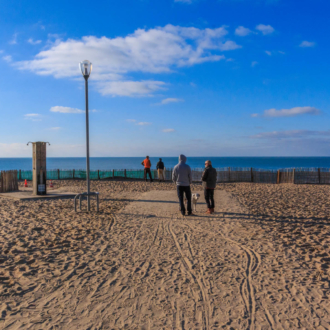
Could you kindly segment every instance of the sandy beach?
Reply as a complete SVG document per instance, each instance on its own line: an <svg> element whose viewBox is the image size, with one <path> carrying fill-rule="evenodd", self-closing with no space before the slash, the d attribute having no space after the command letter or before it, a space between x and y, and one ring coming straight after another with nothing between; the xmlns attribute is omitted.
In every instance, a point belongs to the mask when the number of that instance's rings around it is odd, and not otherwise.
<svg viewBox="0 0 330 330"><path fill-rule="evenodd" d="M100 192L100 213L73 212L73 201L69 199L26 201L16 201L0 198L0 329L252 329L330 329L330 186L321 185L265 184L237 183L218 185L215 194L216 214L206 215L203 197L199 200L195 217L182 217L179 212L175 186L171 183L147 183L139 181L93 181L91 189ZM54 181L56 188L76 193L85 191L85 181ZM194 184L191 189L202 194L201 184Z"/></svg>

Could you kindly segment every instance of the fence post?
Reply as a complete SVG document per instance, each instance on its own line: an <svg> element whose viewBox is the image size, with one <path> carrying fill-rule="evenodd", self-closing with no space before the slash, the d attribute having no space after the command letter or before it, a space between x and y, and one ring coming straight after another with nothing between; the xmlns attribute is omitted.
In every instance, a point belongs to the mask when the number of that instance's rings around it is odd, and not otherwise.
<svg viewBox="0 0 330 330"><path fill-rule="evenodd" d="M251 166L251 181L252 183L254 178L253 177L253 170Z"/></svg>
<svg viewBox="0 0 330 330"><path fill-rule="evenodd" d="M19 171L19 180L21 180L21 168Z"/></svg>
<svg viewBox="0 0 330 330"><path fill-rule="evenodd" d="M58 180L60 180L60 170L58 168L57 173L58 171Z"/></svg>
<svg viewBox="0 0 330 330"><path fill-rule="evenodd" d="M229 181L230 183L230 167L228 167L228 169Z"/></svg>
<svg viewBox="0 0 330 330"><path fill-rule="evenodd" d="M126 178L127 177L126 173L126 169L124 169L124 177Z"/></svg>
<svg viewBox="0 0 330 330"><path fill-rule="evenodd" d="M295 167L293 170L293 178L292 179L294 185L295 183Z"/></svg>
<svg viewBox="0 0 330 330"><path fill-rule="evenodd" d="M320 168L318 168L318 173L319 185L321 182L321 175Z"/></svg>
<svg viewBox="0 0 330 330"><path fill-rule="evenodd" d="M113 179L115 175L114 176L115 172L113 168Z"/></svg>
<svg viewBox="0 0 330 330"><path fill-rule="evenodd" d="M277 173L277 182L275 183L279 184L280 182L280 170L278 170Z"/></svg>
<svg viewBox="0 0 330 330"><path fill-rule="evenodd" d="M73 179L75 179L75 169L73 169Z"/></svg>
<svg viewBox="0 0 330 330"><path fill-rule="evenodd" d="M99 171L98 169L98 180L100 180L100 176Z"/></svg>

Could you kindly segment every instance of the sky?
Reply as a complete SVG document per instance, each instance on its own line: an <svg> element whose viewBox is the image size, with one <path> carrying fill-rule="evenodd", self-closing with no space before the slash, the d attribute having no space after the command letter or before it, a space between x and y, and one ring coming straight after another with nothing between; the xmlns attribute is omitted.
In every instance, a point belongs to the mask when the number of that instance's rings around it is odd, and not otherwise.
<svg viewBox="0 0 330 330"><path fill-rule="evenodd" d="M91 157L132 156L176 156L181 153L191 156L330 156L329 142L330 86L330 55L328 14L330 10L330 2L322 0L175 0L67 1L14 0L0 2L0 63L1 67L0 90L0 157L31 157L31 146L26 145L30 140L51 142L46 154L51 157L85 157L85 96L84 79L79 68L79 61L90 60L93 66L88 82L89 94L90 153Z"/></svg>

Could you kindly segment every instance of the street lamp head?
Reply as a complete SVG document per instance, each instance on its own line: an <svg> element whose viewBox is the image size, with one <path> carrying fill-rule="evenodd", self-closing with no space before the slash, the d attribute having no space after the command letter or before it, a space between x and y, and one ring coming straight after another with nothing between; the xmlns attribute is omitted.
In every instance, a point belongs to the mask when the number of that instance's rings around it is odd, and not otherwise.
<svg viewBox="0 0 330 330"><path fill-rule="evenodd" d="M80 62L79 66L81 70L82 74L85 78L89 78L90 75L92 70L92 63L90 61L86 60L82 61L84 62Z"/></svg>

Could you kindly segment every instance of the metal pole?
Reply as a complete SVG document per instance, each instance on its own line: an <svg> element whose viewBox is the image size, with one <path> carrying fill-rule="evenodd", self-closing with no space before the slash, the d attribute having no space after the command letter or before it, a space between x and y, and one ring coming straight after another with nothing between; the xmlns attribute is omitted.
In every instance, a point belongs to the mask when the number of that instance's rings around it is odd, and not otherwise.
<svg viewBox="0 0 330 330"><path fill-rule="evenodd" d="M87 210L89 213L90 209L90 195L89 197L90 191L90 170L89 151L89 119L88 114L89 116L88 103L88 76L84 76L85 80L85 90L86 110L86 170L87 190Z"/></svg>

